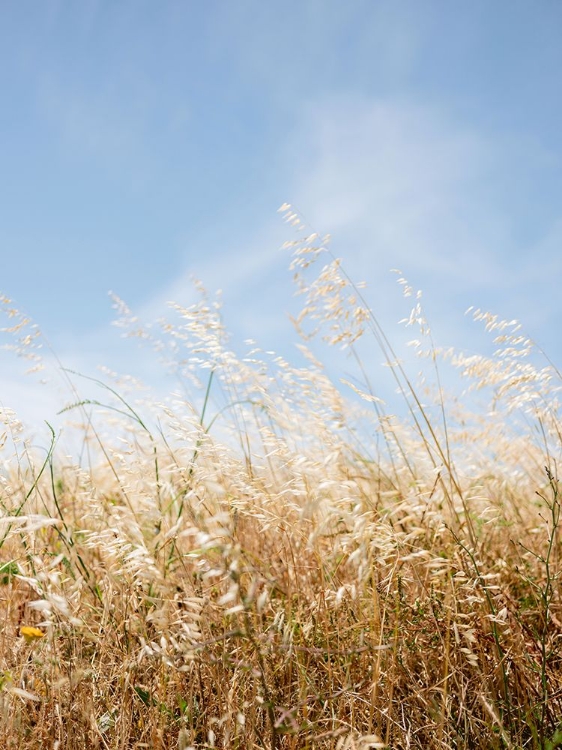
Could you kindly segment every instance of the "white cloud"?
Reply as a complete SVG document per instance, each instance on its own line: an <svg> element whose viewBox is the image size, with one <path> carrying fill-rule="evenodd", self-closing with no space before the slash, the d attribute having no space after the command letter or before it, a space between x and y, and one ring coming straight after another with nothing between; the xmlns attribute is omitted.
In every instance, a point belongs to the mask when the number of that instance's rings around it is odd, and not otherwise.
<svg viewBox="0 0 562 750"><path fill-rule="evenodd" d="M467 252L473 250L478 228L462 226L475 207L474 193L493 169L495 157L492 143L475 133L450 123L438 110L409 103L387 101L371 102L343 97L309 109L304 136L296 147L306 159L304 150L312 147L313 153L307 160L309 167L297 186L295 202L304 208L324 230L353 240L355 253L361 261L387 257L397 263L407 263L410 267L465 277L467 269L473 276L474 268L468 268ZM484 231L497 233L501 217L490 216L483 206L479 217L485 219Z"/></svg>

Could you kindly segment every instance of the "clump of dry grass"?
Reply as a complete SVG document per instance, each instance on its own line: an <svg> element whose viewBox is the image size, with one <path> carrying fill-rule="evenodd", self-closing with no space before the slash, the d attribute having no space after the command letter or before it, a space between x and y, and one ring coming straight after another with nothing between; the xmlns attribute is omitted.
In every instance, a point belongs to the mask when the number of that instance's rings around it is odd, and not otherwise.
<svg viewBox="0 0 562 750"><path fill-rule="evenodd" d="M319 237L310 235L291 244L304 309L296 322L306 339L314 333L353 351L363 335L370 333L380 346L410 412L401 420L388 414L368 381L352 384L348 399L306 347L301 367L254 349L241 359L229 349L219 310L205 298L190 308L175 307L176 323L163 323L161 336L141 327L120 302L121 326L174 356L179 374L202 386L203 399L175 397L163 404L138 403L98 380L106 410L96 417L92 400L72 403L84 416L84 454L91 458L70 465L58 457L54 445L39 461L25 441L17 417L6 409L0 524L0 707L4 748L332 748L343 749L546 748L562 747L562 608L560 600L560 487L556 469L560 448L556 370L529 365L532 346L513 325L476 313L502 340L494 358L471 358L435 349L418 297L408 322L420 328L417 347L435 373L435 404L425 405L365 301ZM438 363L440 353L492 396L488 412L470 414L445 397ZM286 206L288 220L300 226L298 217Z"/></svg>

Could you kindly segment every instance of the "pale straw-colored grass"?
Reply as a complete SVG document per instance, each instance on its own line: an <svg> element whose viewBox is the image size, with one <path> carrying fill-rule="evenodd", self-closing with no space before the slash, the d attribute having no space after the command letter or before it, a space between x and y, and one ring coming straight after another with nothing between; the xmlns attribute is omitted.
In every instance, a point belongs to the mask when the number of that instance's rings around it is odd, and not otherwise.
<svg viewBox="0 0 562 750"><path fill-rule="evenodd" d="M193 396L177 395L161 403L148 402L106 373L96 384L99 398L80 401L81 379L67 373L74 386L70 415L83 421L83 457L71 463L52 450L46 455L33 452L15 415L6 409L0 516L0 705L3 748L163 748L330 748L339 749L552 748L562 745L562 608L560 600L559 374L551 364L535 365L533 345L511 324L477 313L502 348L489 358L437 350L419 300L401 277L404 292L416 300L407 322L419 330L418 350L434 400L412 381L362 295L318 236L307 234L293 244L293 268L304 305L296 323L304 338L299 366L254 348L241 358L230 349L218 308L201 292L200 302L189 308L174 306L175 320L156 329L143 327L117 299L121 326L171 359ZM400 418L391 415L369 383L372 373L347 384L332 381L311 350L313 334L354 353L366 336L379 345L405 405ZM448 395L442 374L452 363L489 403L477 412ZM42 366L26 319L12 312L16 350L32 352L33 368ZM287 219L302 231L299 216L285 206Z"/></svg>

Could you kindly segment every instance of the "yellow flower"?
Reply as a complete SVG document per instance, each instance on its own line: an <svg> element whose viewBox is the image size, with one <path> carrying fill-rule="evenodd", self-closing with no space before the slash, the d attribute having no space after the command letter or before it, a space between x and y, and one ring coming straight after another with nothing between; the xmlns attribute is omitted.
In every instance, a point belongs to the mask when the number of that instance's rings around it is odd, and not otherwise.
<svg viewBox="0 0 562 750"><path fill-rule="evenodd" d="M42 638L46 635L41 629L31 626L20 626L20 633L25 639L28 644L38 639Z"/></svg>

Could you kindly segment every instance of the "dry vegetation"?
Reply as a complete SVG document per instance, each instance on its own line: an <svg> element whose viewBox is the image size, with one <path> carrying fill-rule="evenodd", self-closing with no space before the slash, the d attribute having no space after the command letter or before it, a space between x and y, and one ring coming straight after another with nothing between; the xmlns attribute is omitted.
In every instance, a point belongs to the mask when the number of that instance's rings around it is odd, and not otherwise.
<svg viewBox="0 0 562 750"><path fill-rule="evenodd" d="M255 349L242 359L228 349L219 310L204 298L188 309L176 307L176 324L163 324L159 340L120 304L121 323L129 331L173 354L182 380L202 385L201 395L155 404L124 396L120 385L99 386L105 408L76 398L70 415L83 417L83 454L71 465L58 454L54 441L46 458L32 451L15 416L6 408L0 512L0 705L3 748L89 748L332 748L343 749L552 748L562 746L562 607L560 597L560 487L556 470L561 438L556 395L561 375L550 365L534 366L532 345L514 324L476 313L496 338L498 353L489 359L436 351L417 299L409 322L420 328L418 351L435 376L435 401L425 406L369 309L320 239L313 235L293 243L293 265L304 303L297 326L353 351L363 334L378 342L409 410L406 419L391 418L367 384L353 386L348 399L304 346L305 365L297 367ZM471 385L490 397L487 410L471 415L443 395L438 374L447 362L459 368ZM16 315L10 326L18 347L33 353L34 335ZM299 219L285 206L289 223Z"/></svg>

